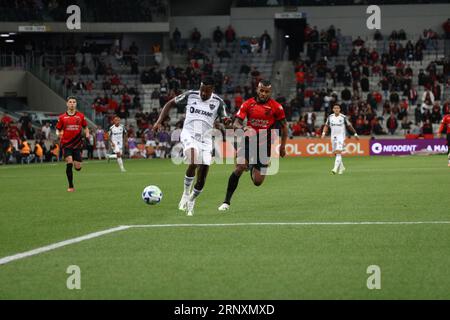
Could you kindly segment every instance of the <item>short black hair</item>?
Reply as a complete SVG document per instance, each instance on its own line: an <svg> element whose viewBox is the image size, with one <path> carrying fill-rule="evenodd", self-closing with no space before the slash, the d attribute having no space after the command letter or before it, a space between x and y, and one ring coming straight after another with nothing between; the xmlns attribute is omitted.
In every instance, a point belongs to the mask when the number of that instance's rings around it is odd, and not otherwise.
<svg viewBox="0 0 450 320"><path fill-rule="evenodd" d="M270 80L264 79L263 79L259 81L260 84L266 87L270 87L272 85Z"/></svg>
<svg viewBox="0 0 450 320"><path fill-rule="evenodd" d="M66 100L67 102L72 99L77 101L77 98L74 96L68 96Z"/></svg>
<svg viewBox="0 0 450 320"><path fill-rule="evenodd" d="M213 78L209 76L205 77L204 77L201 82L201 85L208 86L214 86L215 84L215 82Z"/></svg>

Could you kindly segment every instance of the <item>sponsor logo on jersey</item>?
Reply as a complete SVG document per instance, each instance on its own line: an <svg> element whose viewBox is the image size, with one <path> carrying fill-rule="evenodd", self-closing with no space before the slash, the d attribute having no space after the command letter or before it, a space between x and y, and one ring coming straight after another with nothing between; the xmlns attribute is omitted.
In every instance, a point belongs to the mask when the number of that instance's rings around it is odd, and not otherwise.
<svg viewBox="0 0 450 320"><path fill-rule="evenodd" d="M258 119L250 119L250 122L253 127L264 127L268 126L269 122L268 120Z"/></svg>
<svg viewBox="0 0 450 320"><path fill-rule="evenodd" d="M208 112L203 110L197 109L193 107L190 108L190 113L195 114L204 115L202 116L212 117L213 115L213 113L212 112Z"/></svg>
<svg viewBox="0 0 450 320"><path fill-rule="evenodd" d="M336 122L331 122L331 126L341 126L345 123L343 121L340 121Z"/></svg>

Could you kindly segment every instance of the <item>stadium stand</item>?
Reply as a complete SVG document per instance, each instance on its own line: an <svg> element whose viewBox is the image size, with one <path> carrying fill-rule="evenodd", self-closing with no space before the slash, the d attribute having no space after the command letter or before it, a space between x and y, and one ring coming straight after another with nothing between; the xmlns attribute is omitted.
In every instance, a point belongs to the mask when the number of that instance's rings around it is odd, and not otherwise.
<svg viewBox="0 0 450 320"><path fill-rule="evenodd" d="M324 6L347 5L368 5L367 1L355 0L291 0L237 0L237 7L254 7L277 6ZM374 0L369 2L372 5L401 5L412 3L408 0ZM417 2L423 4L430 3L447 3L447 0L423 0Z"/></svg>
<svg viewBox="0 0 450 320"><path fill-rule="evenodd" d="M167 1L159 0L144 1L140 0L131 2L116 0L81 1L58 0L0 0L0 21L66 21L67 17L66 10L68 6L76 4L80 6L83 21L88 22L152 22L167 21Z"/></svg>
<svg viewBox="0 0 450 320"><path fill-rule="evenodd" d="M203 38L196 28L189 38L181 38L179 31L172 34L170 48L161 48L162 44L154 43L151 55L141 55L134 43L127 48L85 42L81 47L55 47L45 42L21 43L9 47L8 55L2 57L1 64L29 70L62 96L75 95L79 98L79 108L96 124L104 128L108 127L114 114L119 114L124 120L129 130L144 142L149 139L148 131L156 120L158 112L165 103L184 90L198 89L202 76L211 75L216 81L216 92L224 97L229 112L234 113L243 101L254 95L256 86L260 79L271 78L275 88L274 97L284 106L290 126L290 136L315 136L322 131L323 123L333 103L340 103L359 134L371 136L383 135L416 136L432 135L443 115L449 112L450 84L450 46L448 42L450 21L442 21L442 30L425 29L422 35L410 35L404 30L393 30L387 34L375 32L373 36L347 36L332 25L325 31L309 25L305 30L305 47L299 58L293 62L277 62L270 49L271 39L265 32L257 37L239 37L230 25L224 32L220 28ZM126 2L117 1L120 9L106 12L101 8L118 4L113 0L104 0L93 2L80 2L80 5L89 7L87 21L147 21L156 15L163 19L167 16L166 3L161 1L140 1L143 10L132 10ZM19 20L28 21L42 17L54 21L61 21L59 9L65 5L53 1L17 0L13 3ZM359 3L355 1L278 1L278 5L345 5ZM166 131L171 132L182 125L184 110L172 110L165 124ZM240 6L274 5L275 1L237 1ZM13 18L8 1L0 0L0 8L9 8L0 14L7 21ZM19 127L19 139L27 137ZM389 4L401 4L406 1L396 1ZM35 131L42 129L33 123Z"/></svg>

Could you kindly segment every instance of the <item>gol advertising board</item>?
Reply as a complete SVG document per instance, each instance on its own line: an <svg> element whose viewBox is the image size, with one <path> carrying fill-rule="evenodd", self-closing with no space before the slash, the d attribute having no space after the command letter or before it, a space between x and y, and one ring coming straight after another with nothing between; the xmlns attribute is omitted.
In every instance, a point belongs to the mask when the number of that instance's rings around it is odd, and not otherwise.
<svg viewBox="0 0 450 320"><path fill-rule="evenodd" d="M446 139L383 139L381 140L371 140L370 147L370 156L409 155L419 152L442 153L447 153L448 149Z"/></svg>
<svg viewBox="0 0 450 320"><path fill-rule="evenodd" d="M286 150L287 156L294 157L322 157L333 156L331 142L329 138L325 139L315 139L287 139ZM346 150L343 154L347 156L370 156L370 143L368 139L360 139L358 140L353 138L346 140ZM231 143L225 142L219 146L220 153L225 158L233 158L235 154L235 150ZM277 146L280 144L278 138L275 143L272 144L272 156L277 156L278 154Z"/></svg>
<svg viewBox="0 0 450 320"><path fill-rule="evenodd" d="M326 138L327 139L294 139L288 140L286 146L286 150L287 156L298 157L322 157L333 156L332 149L332 145L330 139ZM345 143L346 147L346 150L343 154L347 156L370 156L370 143L368 139L358 139L353 138L351 139L346 139Z"/></svg>

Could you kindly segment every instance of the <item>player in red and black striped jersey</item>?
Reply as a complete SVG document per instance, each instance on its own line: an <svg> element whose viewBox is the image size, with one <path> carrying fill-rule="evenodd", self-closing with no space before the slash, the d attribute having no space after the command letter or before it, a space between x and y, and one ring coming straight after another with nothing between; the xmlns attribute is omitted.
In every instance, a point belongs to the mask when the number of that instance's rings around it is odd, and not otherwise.
<svg viewBox="0 0 450 320"><path fill-rule="evenodd" d="M248 100L243 103L236 115L236 119L234 125L234 129L243 129L245 133L245 137L242 144L238 147L237 164L235 169L229 179L225 200L219 208L221 212L229 209L232 196L238 185L240 177L244 171L250 170L251 178L255 186L259 186L263 183L265 176L263 170L268 167L271 153L271 130L274 129L276 124L280 124L281 128L281 133L280 156L284 157L286 153L285 148L288 135L288 128L283 107L271 97L272 91L272 86L269 80L263 80L258 84L256 97ZM244 126L244 119L247 119L247 125ZM252 148L252 138L254 142L253 144L257 148Z"/></svg>
<svg viewBox="0 0 450 320"><path fill-rule="evenodd" d="M89 131L84 114L77 111L77 100L73 97L67 97L67 111L59 116L58 122L56 126L57 134L60 139L60 143L66 163L66 173L69 185L68 192L74 192L73 177L73 173L72 169L75 165L75 170L79 171L81 170L82 156L82 136L83 128L86 138L89 138Z"/></svg>
<svg viewBox="0 0 450 320"><path fill-rule="evenodd" d="M450 114L446 114L448 115L445 115L438 130L438 137L440 138L443 136L441 135L447 133L447 145L449 150L448 151L448 167L450 167Z"/></svg>

